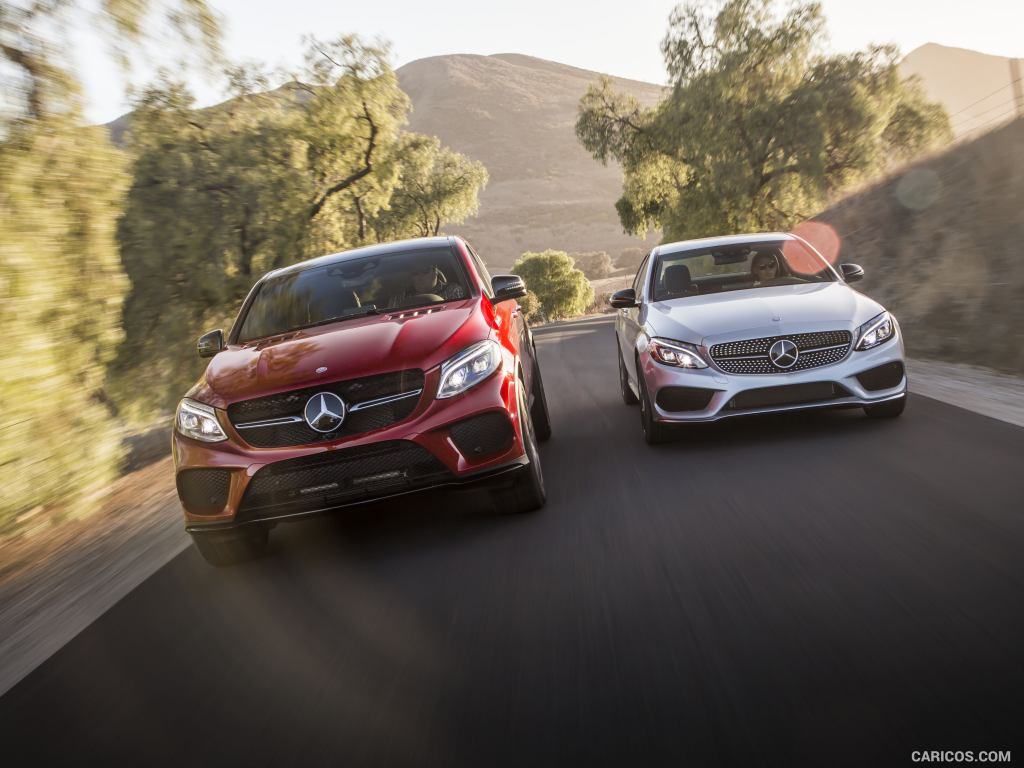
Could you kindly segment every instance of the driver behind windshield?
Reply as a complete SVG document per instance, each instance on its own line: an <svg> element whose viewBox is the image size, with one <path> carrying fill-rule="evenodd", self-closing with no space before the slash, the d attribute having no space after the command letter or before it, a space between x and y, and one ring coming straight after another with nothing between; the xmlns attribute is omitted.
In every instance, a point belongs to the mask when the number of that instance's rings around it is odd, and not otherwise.
<svg viewBox="0 0 1024 768"><path fill-rule="evenodd" d="M412 303L427 303L440 301L449 301L463 299L467 297L466 289L457 282L449 283L440 268L432 263L427 262L415 265L410 272L410 283L404 292L391 297L388 305L398 307Z"/></svg>
<svg viewBox="0 0 1024 768"><path fill-rule="evenodd" d="M782 275L778 259L774 253L769 253L757 252L753 258L751 264L751 272L754 286L770 286L780 284L779 279Z"/></svg>

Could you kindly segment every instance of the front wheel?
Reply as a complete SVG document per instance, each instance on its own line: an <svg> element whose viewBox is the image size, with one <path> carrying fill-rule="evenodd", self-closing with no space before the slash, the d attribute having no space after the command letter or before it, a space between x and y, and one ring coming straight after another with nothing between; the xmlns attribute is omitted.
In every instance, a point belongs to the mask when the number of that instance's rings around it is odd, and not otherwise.
<svg viewBox="0 0 1024 768"><path fill-rule="evenodd" d="M550 439L552 433L548 408L539 362L536 356L536 351L534 348L533 363L533 381L532 390L533 404L531 410L531 416L537 441L544 442Z"/></svg>
<svg viewBox="0 0 1024 768"><path fill-rule="evenodd" d="M907 396L905 395L897 399L887 401L874 405L865 406L864 410L867 416L871 418L896 418L900 416L905 409Z"/></svg>
<svg viewBox="0 0 1024 768"><path fill-rule="evenodd" d="M645 440L650 445L660 444L668 441L671 436L670 427L655 420L653 407L643 373L638 366L637 376L640 392L640 415L641 425Z"/></svg>
<svg viewBox="0 0 1024 768"><path fill-rule="evenodd" d="M491 491L491 497L494 508L499 514L520 514L537 510L545 504L546 494L537 445L532 416L526 406L526 401L522 379L518 379L518 405L520 424L525 450L529 463L518 472L510 488L495 489Z"/></svg>
<svg viewBox="0 0 1024 768"><path fill-rule="evenodd" d="M242 529L227 531L197 531L191 533L193 541L201 554L208 564L219 567L232 565L261 557L266 551L269 538L269 529L262 526L253 526Z"/></svg>
<svg viewBox="0 0 1024 768"><path fill-rule="evenodd" d="M627 370L622 358L622 354L618 342L618 338L616 338L617 349L616 353L618 361L620 391L623 402L628 405L634 405L639 401L629 383Z"/></svg>

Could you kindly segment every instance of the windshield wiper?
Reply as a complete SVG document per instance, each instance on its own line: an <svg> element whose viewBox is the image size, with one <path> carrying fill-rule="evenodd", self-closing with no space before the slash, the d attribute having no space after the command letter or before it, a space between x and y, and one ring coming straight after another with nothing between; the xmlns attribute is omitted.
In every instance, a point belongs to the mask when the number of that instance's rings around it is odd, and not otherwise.
<svg viewBox="0 0 1024 768"><path fill-rule="evenodd" d="M320 320L312 323L291 327L285 332L289 332L323 325L355 318L363 317L376 314L383 314L385 310L379 310L374 304L369 304L355 309L354 311Z"/></svg>

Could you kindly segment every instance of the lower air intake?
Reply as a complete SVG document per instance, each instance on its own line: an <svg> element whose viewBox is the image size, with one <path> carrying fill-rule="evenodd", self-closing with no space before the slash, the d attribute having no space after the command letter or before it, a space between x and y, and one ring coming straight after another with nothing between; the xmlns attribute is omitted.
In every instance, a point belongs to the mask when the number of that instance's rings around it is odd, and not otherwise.
<svg viewBox="0 0 1024 768"><path fill-rule="evenodd" d="M179 497L184 507L189 513L197 515L214 515L222 512L227 502L230 483L230 471L221 469L189 469L178 473L176 480Z"/></svg>

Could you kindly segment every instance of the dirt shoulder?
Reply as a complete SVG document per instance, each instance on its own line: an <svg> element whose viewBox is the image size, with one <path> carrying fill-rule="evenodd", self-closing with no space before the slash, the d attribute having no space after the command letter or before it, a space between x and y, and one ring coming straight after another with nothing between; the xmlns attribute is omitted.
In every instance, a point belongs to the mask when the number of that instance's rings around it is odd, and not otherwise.
<svg viewBox="0 0 1024 768"><path fill-rule="evenodd" d="M168 457L119 479L106 501L94 515L55 526L46 523L0 543L0 696L188 545L190 540L185 532L174 486L172 460Z"/></svg>

